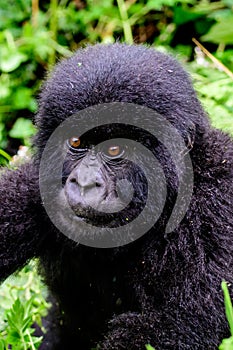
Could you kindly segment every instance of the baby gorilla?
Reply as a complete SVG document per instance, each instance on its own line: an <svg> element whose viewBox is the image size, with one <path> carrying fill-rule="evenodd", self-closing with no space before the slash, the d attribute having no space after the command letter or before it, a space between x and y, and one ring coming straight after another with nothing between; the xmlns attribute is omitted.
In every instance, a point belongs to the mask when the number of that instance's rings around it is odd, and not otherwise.
<svg viewBox="0 0 233 350"><path fill-rule="evenodd" d="M158 350L216 349L222 339L230 335L224 311L221 281L233 282L233 215L233 143L229 136L212 128L198 100L187 75L174 59L151 48L121 44L91 46L77 52L70 58L59 63L42 88L36 120L38 132L34 142L36 153L32 161L14 170L2 171L0 181L0 233L1 237L0 258L0 276L2 280L22 266L31 258L38 257L40 261L40 271L53 296L54 303L47 321L47 329L41 349L53 350L73 348L87 350L96 347L103 350L142 349L149 343ZM174 214L176 220L167 228ZM179 150L175 158L172 150ZM161 191L165 181L166 191ZM186 193L191 193L188 203ZM177 201L182 204L177 210ZM180 192L182 186L187 191ZM145 233L145 226L150 223Z"/></svg>

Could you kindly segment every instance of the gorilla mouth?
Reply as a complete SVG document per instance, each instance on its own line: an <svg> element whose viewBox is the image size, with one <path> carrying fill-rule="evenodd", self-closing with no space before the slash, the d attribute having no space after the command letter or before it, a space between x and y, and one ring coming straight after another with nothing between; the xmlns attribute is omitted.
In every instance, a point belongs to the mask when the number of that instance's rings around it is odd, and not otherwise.
<svg viewBox="0 0 233 350"><path fill-rule="evenodd" d="M86 223L93 226L99 227L103 227L114 228L126 225L133 220L138 216L142 209L137 208L133 211L131 210L132 215L129 215L128 207L124 208L124 209L117 212L109 213L98 211L92 208L86 209L88 208L80 208L76 210L72 209L72 213L68 215L70 221L77 224L80 223ZM128 218L125 221L124 218Z"/></svg>
<svg viewBox="0 0 233 350"><path fill-rule="evenodd" d="M70 203L63 188L58 196L57 200L60 210L55 213L55 217L57 217L59 222L67 228L73 225L79 229L79 225L81 226L85 224L101 228L115 228L124 226L135 220L142 211L146 203L146 198L138 198L134 196L132 201L127 204L118 198L115 198L105 203L102 202L96 209L86 203Z"/></svg>
<svg viewBox="0 0 233 350"><path fill-rule="evenodd" d="M116 215L99 212L91 208L92 209L85 209L79 208L79 210L73 210L73 214L69 214L69 219L75 222L84 222L91 225L102 227L107 225L108 226L110 225Z"/></svg>

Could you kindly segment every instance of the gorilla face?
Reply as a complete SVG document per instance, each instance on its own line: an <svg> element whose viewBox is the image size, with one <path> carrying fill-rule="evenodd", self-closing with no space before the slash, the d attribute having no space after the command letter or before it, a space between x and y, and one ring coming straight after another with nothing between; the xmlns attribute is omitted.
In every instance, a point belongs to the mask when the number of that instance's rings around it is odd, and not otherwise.
<svg viewBox="0 0 233 350"><path fill-rule="evenodd" d="M142 170L137 164L137 158L141 156L135 145L128 139L116 136L123 136L121 131L126 125L119 125L112 127L108 126L100 127L89 132L81 138L77 137L72 137L66 141L67 154L64 162L63 171L63 187L61 193L74 213L76 220L80 220L100 226L116 227L129 222L137 217L145 205L147 197L147 181L145 175Z"/></svg>
<svg viewBox="0 0 233 350"><path fill-rule="evenodd" d="M128 243L140 237L156 224L161 215L163 222L169 219L175 204L185 171L184 157L188 152L187 148L192 136L189 132L184 131L179 133L164 117L145 107L132 104L111 103L91 107L76 113L59 125L52 135L47 144L40 164L45 166L39 177L44 187L42 195L47 212L52 220L62 233L79 242L90 245L90 237L94 246L98 240L97 246L116 246ZM182 192L182 208L177 208L176 218L181 219L189 199L186 193L190 194L185 183L185 194Z"/></svg>

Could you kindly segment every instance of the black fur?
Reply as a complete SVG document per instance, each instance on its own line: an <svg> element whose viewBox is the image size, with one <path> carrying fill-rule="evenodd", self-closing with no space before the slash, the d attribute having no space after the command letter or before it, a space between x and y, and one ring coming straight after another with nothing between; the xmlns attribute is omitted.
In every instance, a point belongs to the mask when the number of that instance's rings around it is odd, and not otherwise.
<svg viewBox="0 0 233 350"><path fill-rule="evenodd" d="M38 131L35 143L38 151L32 163L23 166L16 171L4 171L0 179L0 232L1 236L0 257L0 276L2 280L36 255L41 259L41 270L47 284L59 303L62 313L57 317L57 311L52 311L56 316L51 324L51 331L46 334L42 349L89 349L97 344L102 350L143 349L148 342L158 350L216 349L223 337L229 336L228 324L225 318L221 285L222 279L233 283L233 160L233 143L229 136L210 127L209 122L198 100L187 75L173 58L145 47L116 44L106 46L98 45L78 51L73 57L58 64L52 75L45 84L40 97L39 110L36 120ZM152 108L168 119L185 138L188 134L190 125L195 125L195 135L193 147L190 153L194 170L194 189L191 202L184 219L172 233L164 234L164 218L158 221L154 228L140 239L126 246L110 249L99 249L75 244L56 230L45 214L38 190L38 162L47 140L55 128L66 118L76 111L92 105L114 101L131 102ZM56 333L53 329L57 323L60 330L54 339Z"/></svg>

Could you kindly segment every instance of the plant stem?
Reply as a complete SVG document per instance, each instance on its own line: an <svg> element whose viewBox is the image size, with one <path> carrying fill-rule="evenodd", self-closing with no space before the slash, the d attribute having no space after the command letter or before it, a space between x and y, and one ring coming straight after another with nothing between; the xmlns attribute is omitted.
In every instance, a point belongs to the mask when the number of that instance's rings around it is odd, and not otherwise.
<svg viewBox="0 0 233 350"><path fill-rule="evenodd" d="M26 332L29 338L30 346L31 350L36 350L36 349L33 342L32 338L29 331L27 330Z"/></svg>
<svg viewBox="0 0 233 350"><path fill-rule="evenodd" d="M51 0L50 7L50 27L51 37L52 41L56 42L57 40L58 21L57 13L58 7L58 0ZM56 52L55 47L49 57L49 65L50 67L54 65L56 60Z"/></svg>
<svg viewBox="0 0 233 350"><path fill-rule="evenodd" d="M32 26L35 27L37 26L38 22L39 5L39 0L32 0Z"/></svg>
<svg viewBox="0 0 233 350"><path fill-rule="evenodd" d="M133 44L133 37L131 28L128 15L127 12L126 5L124 0L117 0L117 2L121 18L123 26L124 35L125 37L125 41L130 44Z"/></svg>

